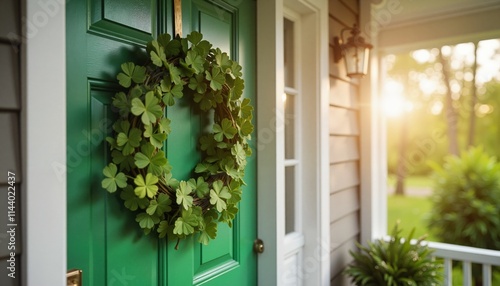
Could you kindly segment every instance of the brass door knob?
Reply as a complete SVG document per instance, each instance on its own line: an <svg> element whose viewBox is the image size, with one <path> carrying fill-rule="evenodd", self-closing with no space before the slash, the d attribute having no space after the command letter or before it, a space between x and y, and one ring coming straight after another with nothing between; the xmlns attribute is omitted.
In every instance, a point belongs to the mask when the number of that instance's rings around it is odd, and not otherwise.
<svg viewBox="0 0 500 286"><path fill-rule="evenodd" d="M254 242L254 251L257 253L263 253L264 251L264 243L261 239L257 238Z"/></svg>

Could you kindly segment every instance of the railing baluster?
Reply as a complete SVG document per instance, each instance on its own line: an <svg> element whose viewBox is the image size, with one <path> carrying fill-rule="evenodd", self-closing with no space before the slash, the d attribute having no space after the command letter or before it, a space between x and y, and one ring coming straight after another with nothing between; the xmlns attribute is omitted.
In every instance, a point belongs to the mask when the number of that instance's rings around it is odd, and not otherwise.
<svg viewBox="0 0 500 286"><path fill-rule="evenodd" d="M492 274L491 265L487 264L483 264L482 267L483 282L483 286L492 286Z"/></svg>
<svg viewBox="0 0 500 286"><path fill-rule="evenodd" d="M452 260L448 258L445 258L444 261L444 285L447 286L452 286Z"/></svg>
<svg viewBox="0 0 500 286"><path fill-rule="evenodd" d="M463 285L466 286L472 286L472 278L471 263L467 261L463 261Z"/></svg>

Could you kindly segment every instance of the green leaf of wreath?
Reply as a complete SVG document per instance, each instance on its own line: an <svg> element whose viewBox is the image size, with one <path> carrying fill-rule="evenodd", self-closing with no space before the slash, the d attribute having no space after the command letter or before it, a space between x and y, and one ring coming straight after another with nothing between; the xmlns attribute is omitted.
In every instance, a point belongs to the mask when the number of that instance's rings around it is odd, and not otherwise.
<svg viewBox="0 0 500 286"><path fill-rule="evenodd" d="M134 157L135 163L138 168L143 169L148 166L148 173L151 173L159 177L163 172L163 167L167 162L164 152L160 150L155 153L155 147L150 144L146 144L141 147L141 152L136 153Z"/></svg>
<svg viewBox="0 0 500 286"><path fill-rule="evenodd" d="M216 141L220 142L223 140L223 136L229 139L232 139L237 132L236 128L235 128L230 120L226 118L225 117L222 121L221 125L217 124L214 124L213 130L214 130L215 135L214 137Z"/></svg>
<svg viewBox="0 0 500 286"><path fill-rule="evenodd" d="M231 196L228 189L223 183L221 180L218 180L213 183L212 187L213 187L210 191L210 203L215 206L218 211L221 212L227 207L226 204L225 200L229 199Z"/></svg>
<svg viewBox="0 0 500 286"><path fill-rule="evenodd" d="M199 242L205 244L203 245L208 245L210 239L215 239L217 232L217 225L215 221L213 221L212 217L206 217L202 223L200 227L201 232L198 240Z"/></svg>
<svg viewBox="0 0 500 286"><path fill-rule="evenodd" d="M153 228L155 224L159 223L160 221L159 217L155 215L151 215L143 212L138 214L137 213L136 220L143 229L145 229L145 232L149 233L150 229L152 229Z"/></svg>
<svg viewBox="0 0 500 286"><path fill-rule="evenodd" d="M165 220L164 220L159 223L159 225L157 231L159 233L159 237L162 238L166 236L171 231L168 222Z"/></svg>
<svg viewBox="0 0 500 286"><path fill-rule="evenodd" d="M151 200L146 212L151 215L157 214L155 215L161 216L163 213L171 211L171 203L172 203L169 196L165 194L159 194L156 200L155 199Z"/></svg>
<svg viewBox="0 0 500 286"><path fill-rule="evenodd" d="M188 41L192 43L193 45L197 45L202 39L202 34L196 31L193 31L186 37Z"/></svg>
<svg viewBox="0 0 500 286"><path fill-rule="evenodd" d="M194 227L199 225L199 221L198 217L195 213L194 215L192 208L188 208L190 209L184 210L182 212L182 216L178 218L175 222L175 226L173 232L174 234L183 235L188 235L194 233Z"/></svg>
<svg viewBox="0 0 500 286"><path fill-rule="evenodd" d="M209 71L205 71L206 77L210 82L210 87L214 90L218 90L222 89L222 85L224 84L225 80L224 74L222 73L221 68L217 67L213 67L211 74Z"/></svg>
<svg viewBox="0 0 500 286"><path fill-rule="evenodd" d="M158 128L157 132L152 131L154 130L153 125L147 125L143 134L145 138L149 138L152 145L157 148L161 148L163 147L163 143L166 139L168 134L161 132Z"/></svg>
<svg viewBox="0 0 500 286"><path fill-rule="evenodd" d="M147 196L149 198L153 198L156 194L158 190L158 186L156 185L158 181L158 177L150 173L148 173L145 178L140 174L135 178L134 182L137 187L134 190L135 193L139 198L143 198Z"/></svg>
<svg viewBox="0 0 500 286"><path fill-rule="evenodd" d="M131 111L134 115L138 116L142 115L141 120L144 125L149 125L154 122L158 119L163 115L163 111L160 105L158 104L159 102L155 95L153 91L149 91L145 97L145 104L138 98L134 98L132 101L132 106Z"/></svg>
<svg viewBox="0 0 500 286"><path fill-rule="evenodd" d="M146 80L145 79L146 68L141 66L137 66L133 63L132 62L128 62L121 65L121 66L123 73L119 73L117 77L118 81L119 79L119 84L126 88L130 87L132 81L136 83L142 83Z"/></svg>
<svg viewBox="0 0 500 286"><path fill-rule="evenodd" d="M203 68L204 61L202 57L195 51L189 51L187 54L186 59L186 63L194 69L196 73L200 73L204 71L204 66Z"/></svg>
<svg viewBox="0 0 500 286"><path fill-rule="evenodd" d="M198 177L196 181L194 178L191 178L188 182L193 190L196 192L197 197L201 198L205 197L206 193L207 195L209 191L209 186L207 182L202 178L204 177Z"/></svg>
<svg viewBox="0 0 500 286"><path fill-rule="evenodd" d="M164 63L166 63L166 55L163 46L160 46L158 42L154 40L151 43L153 49L150 53L151 61L152 59L153 64L159 67L163 66Z"/></svg>
<svg viewBox="0 0 500 286"><path fill-rule="evenodd" d="M118 146L123 146L123 155L129 155L133 153L135 148L139 146L142 139L141 132L140 130L136 128L132 128L128 134L122 132L117 135L117 139L116 142Z"/></svg>
<svg viewBox="0 0 500 286"><path fill-rule="evenodd" d="M123 189L120 195L120 197L124 200L124 204L126 208L130 209L131 211L135 211L139 208L142 209L146 208L147 205L148 207L149 200L146 198L139 198L135 193L132 187L130 185Z"/></svg>
<svg viewBox="0 0 500 286"><path fill-rule="evenodd" d="M117 173L117 167L115 164L111 163L103 169L103 173L106 177L106 178L102 180L102 187L108 191L108 192L112 193L116 191L117 187L123 188L127 186L127 179L124 173L121 172Z"/></svg>
<svg viewBox="0 0 500 286"><path fill-rule="evenodd" d="M192 191L192 190L191 186L186 182L185 181L181 181L179 185L179 188L176 189L176 201L178 205L182 205L185 210L188 210L193 204L193 197L189 195Z"/></svg>

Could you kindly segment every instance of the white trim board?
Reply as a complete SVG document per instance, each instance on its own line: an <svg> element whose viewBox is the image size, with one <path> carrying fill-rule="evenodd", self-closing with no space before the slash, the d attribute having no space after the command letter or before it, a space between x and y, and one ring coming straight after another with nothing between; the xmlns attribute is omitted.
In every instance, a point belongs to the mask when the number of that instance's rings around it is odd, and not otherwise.
<svg viewBox="0 0 500 286"><path fill-rule="evenodd" d="M23 285L66 285L66 176L65 172L66 158L66 80L65 1L50 1L54 5L45 7L39 0L26 0L22 15L24 20L29 21L31 31L23 31L23 83L23 121L25 149L24 168L26 186L23 200L24 218L24 226L23 280ZM53 169L55 162L59 169Z"/></svg>

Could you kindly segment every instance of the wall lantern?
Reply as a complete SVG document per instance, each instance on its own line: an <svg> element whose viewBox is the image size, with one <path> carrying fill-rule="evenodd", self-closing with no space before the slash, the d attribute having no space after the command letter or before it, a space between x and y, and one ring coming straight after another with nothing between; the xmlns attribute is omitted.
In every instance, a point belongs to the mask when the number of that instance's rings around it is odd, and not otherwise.
<svg viewBox="0 0 500 286"><path fill-rule="evenodd" d="M370 50L373 46L365 41L363 37L359 36L360 31L356 23L352 28L344 28L341 32L341 39L338 37L334 37L334 44L333 48L334 54L334 62L337 63L343 58L346 66L347 76L354 78L359 78L367 74L368 70L369 54ZM343 35L345 31L350 31L351 35L345 42Z"/></svg>

